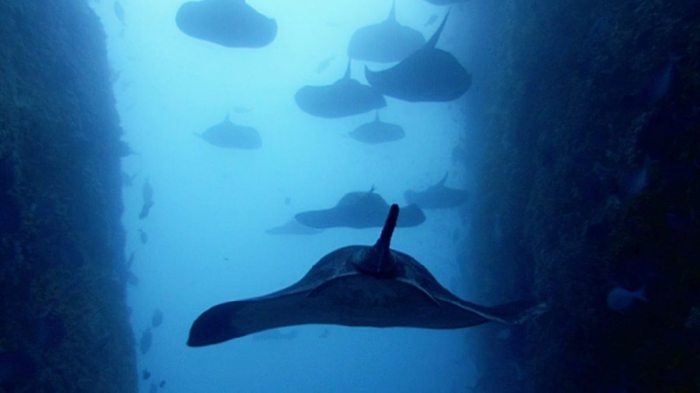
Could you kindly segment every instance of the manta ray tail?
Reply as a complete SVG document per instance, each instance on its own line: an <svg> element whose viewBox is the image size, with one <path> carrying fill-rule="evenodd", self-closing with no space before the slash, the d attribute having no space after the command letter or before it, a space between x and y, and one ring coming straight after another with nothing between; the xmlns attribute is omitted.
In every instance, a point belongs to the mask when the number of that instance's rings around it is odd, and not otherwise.
<svg viewBox="0 0 700 393"><path fill-rule="evenodd" d="M398 268L390 249L391 238L396 227L399 214L399 208L397 204L392 204L384 226L381 233L380 237L375 244L369 251L371 255L361 262L355 264L356 269L362 273L381 278L390 278L395 277L398 273Z"/></svg>
<svg viewBox="0 0 700 393"><path fill-rule="evenodd" d="M433 48L435 47L446 24L450 12L448 9L448 11L445 15L440 25L436 31L431 37L427 43L426 42L426 47Z"/></svg>
<svg viewBox="0 0 700 393"><path fill-rule="evenodd" d="M546 311L546 304L528 300L523 301L516 301L508 303L491 308L489 313L491 317L500 322L511 324L520 324L541 314Z"/></svg>
<svg viewBox="0 0 700 393"><path fill-rule="evenodd" d="M390 248L391 237L392 237L395 227L396 227L399 213L399 208L397 204L392 204L380 236L375 246L375 247L387 250Z"/></svg>

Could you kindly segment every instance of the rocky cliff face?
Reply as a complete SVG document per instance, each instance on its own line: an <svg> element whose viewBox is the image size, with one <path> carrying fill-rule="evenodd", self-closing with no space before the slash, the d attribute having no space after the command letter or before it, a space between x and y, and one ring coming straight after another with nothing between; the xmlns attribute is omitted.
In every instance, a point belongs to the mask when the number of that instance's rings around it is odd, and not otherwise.
<svg viewBox="0 0 700 393"><path fill-rule="evenodd" d="M135 357L125 302L124 237L120 222L121 208L120 156L124 148L119 140L121 132L113 100L103 32L95 16L84 2L72 0L0 2L0 178L0 321L0 390L24 392L136 392Z"/></svg>
<svg viewBox="0 0 700 393"><path fill-rule="evenodd" d="M547 302L550 311L526 326L504 330L498 326L484 332L484 345L479 357L483 374L477 387L485 392L644 392L697 391L700 387L700 329L700 264L700 96L700 12L694 2L623 2L570 0L549 2L509 1L500 4L503 30L498 32L498 80L483 122L487 125L479 146L483 152L479 167L480 191L472 219L474 243L470 245L470 260L477 262L483 298L496 302L530 293ZM644 289L649 302L639 301L626 310L612 310L605 300L613 288Z"/></svg>

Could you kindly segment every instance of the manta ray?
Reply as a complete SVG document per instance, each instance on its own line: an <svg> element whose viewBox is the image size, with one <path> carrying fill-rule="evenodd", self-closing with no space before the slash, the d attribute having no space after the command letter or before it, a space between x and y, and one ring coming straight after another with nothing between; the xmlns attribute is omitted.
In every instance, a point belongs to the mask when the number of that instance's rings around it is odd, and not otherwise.
<svg viewBox="0 0 700 393"><path fill-rule="evenodd" d="M381 121L377 112L373 121L361 125L348 134L353 138L358 141L369 144L376 144L400 140L404 137L405 133L402 127L398 125Z"/></svg>
<svg viewBox="0 0 700 393"><path fill-rule="evenodd" d="M225 148L253 149L257 149L261 147L262 143L260 136L256 129L246 126L242 126L232 123L227 115L225 119L220 123L210 127L200 134L195 134L207 142L215 146Z"/></svg>
<svg viewBox="0 0 700 393"><path fill-rule="evenodd" d="M383 71L372 71L365 65L365 75L368 82L384 95L412 102L430 101L441 102L454 100L462 96L471 87L471 76L451 53L435 47L448 18L449 12L444 18L439 28L425 45L394 66Z"/></svg>
<svg viewBox="0 0 700 393"><path fill-rule="evenodd" d="M351 78L351 61L349 60L344 76L331 85L313 86L304 86L295 93L295 100L298 106L305 112L314 116L326 118L339 118L358 114L381 108L386 106L386 102L383 96L372 87L362 84L356 80Z"/></svg>
<svg viewBox="0 0 700 393"><path fill-rule="evenodd" d="M228 47L253 48L264 47L273 41L277 32L277 25L275 20L264 16L247 4L245 0L204 0L187 2L181 5L176 14L176 24L181 31L192 37Z"/></svg>
<svg viewBox="0 0 700 393"><path fill-rule="evenodd" d="M416 30L400 24L396 19L396 5L394 1L388 17L380 23L366 26L359 29L352 35L348 48L348 56L353 59L383 63L396 62L402 60L425 44L425 40L422 34Z"/></svg>
<svg viewBox="0 0 700 393"><path fill-rule="evenodd" d="M468 195L467 191L453 188L445 186L448 175L447 172L440 181L423 191L418 192L409 190L403 194L407 202L417 205L424 209L442 209L455 207L466 203L468 199Z"/></svg>
<svg viewBox="0 0 700 393"><path fill-rule="evenodd" d="M349 246L338 249L321 258L300 281L284 289L264 296L219 304L212 307L197 317L190 329L187 345L194 347L211 345L266 330L287 326L310 324L327 324L351 326L389 327L410 327L436 329L451 329L475 326L489 322L521 323L536 314L542 307L526 301L513 302L494 307L486 307L460 299L443 287L423 265L409 255L389 248L399 214L399 207L395 204L390 207L389 213L379 238L373 246Z"/></svg>
<svg viewBox="0 0 700 393"><path fill-rule="evenodd" d="M366 228L382 226L385 213L389 207L386 201L378 194L374 192L374 186L367 192L350 192L343 196L334 208L319 210L315 210L299 213L294 217L297 221L306 226L322 229L334 227ZM416 205L408 205L404 210L404 214L398 223L398 227L410 227L422 224L425 220L425 215Z"/></svg>

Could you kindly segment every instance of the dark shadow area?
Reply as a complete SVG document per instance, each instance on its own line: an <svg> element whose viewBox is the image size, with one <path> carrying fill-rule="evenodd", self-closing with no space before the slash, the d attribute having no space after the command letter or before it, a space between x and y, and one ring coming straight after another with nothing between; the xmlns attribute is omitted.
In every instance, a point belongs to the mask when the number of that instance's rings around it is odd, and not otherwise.
<svg viewBox="0 0 700 393"><path fill-rule="evenodd" d="M85 2L69 0L1 2L0 7L0 206L0 337L0 392L136 392L135 354L125 301L124 236L120 221L122 208L119 160L124 148L119 139L121 132L112 94L102 27Z"/></svg>
<svg viewBox="0 0 700 393"><path fill-rule="evenodd" d="M504 329L495 325L483 330L477 364L481 377L474 392L700 392L700 179L700 10L695 2L625 2L568 0L555 2L503 1L486 25L500 27L485 32L497 75L488 85L482 112L483 134L468 141L482 153L478 160L478 189L471 221L473 240L467 258L475 264L482 298L496 301L530 293L548 304L548 312L524 326Z"/></svg>

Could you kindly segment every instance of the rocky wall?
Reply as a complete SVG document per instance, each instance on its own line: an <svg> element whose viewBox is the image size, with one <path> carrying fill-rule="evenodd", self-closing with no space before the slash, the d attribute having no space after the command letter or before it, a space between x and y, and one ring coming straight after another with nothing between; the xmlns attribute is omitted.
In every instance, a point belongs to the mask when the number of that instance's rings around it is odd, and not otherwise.
<svg viewBox="0 0 700 393"><path fill-rule="evenodd" d="M478 165L479 185L471 220L473 239L464 254L475 265L482 298L495 303L531 294L548 304L548 312L524 326L508 328L493 326L481 331L481 349L477 355L480 374L476 392L700 392L700 231L700 8L693 1L513 1L503 1L499 35L488 38L498 45L497 84L483 116L484 130L476 148L482 152ZM627 309L614 310L606 299L614 288L643 289L647 300L635 300Z"/></svg>
<svg viewBox="0 0 700 393"><path fill-rule="evenodd" d="M0 1L0 283L0 392L135 392L137 383L134 347L125 303L124 236L121 226L120 157L124 149L119 139L121 133L113 99L102 27L85 2L73 0Z"/></svg>

